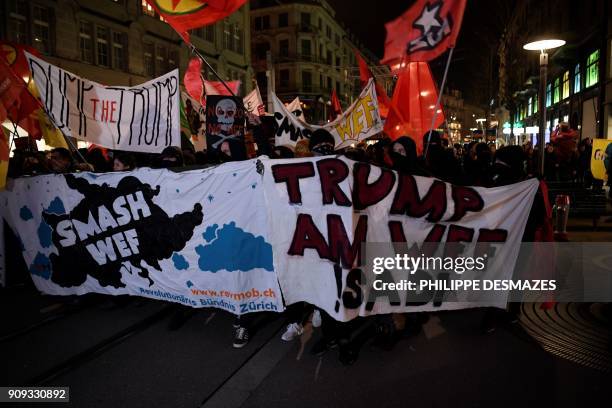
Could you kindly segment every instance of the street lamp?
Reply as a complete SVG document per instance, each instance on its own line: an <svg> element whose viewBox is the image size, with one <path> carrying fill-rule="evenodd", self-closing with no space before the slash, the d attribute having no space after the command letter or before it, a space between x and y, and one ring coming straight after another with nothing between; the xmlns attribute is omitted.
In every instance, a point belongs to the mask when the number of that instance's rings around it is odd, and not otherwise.
<svg viewBox="0 0 612 408"><path fill-rule="evenodd" d="M540 51L540 86L538 102L539 104L539 120L538 139L540 159L539 164L539 174L542 178L544 174L545 142L546 120L546 89L547 75L548 55L546 51L563 46L566 42L564 40L554 39L548 39L546 40L541 40L528 43L523 46L524 50L536 51Z"/></svg>

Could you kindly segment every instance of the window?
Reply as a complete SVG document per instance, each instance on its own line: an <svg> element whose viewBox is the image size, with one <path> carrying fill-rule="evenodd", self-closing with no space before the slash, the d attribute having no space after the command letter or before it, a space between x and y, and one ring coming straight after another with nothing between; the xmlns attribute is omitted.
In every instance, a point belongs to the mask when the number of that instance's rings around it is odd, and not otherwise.
<svg viewBox="0 0 612 408"><path fill-rule="evenodd" d="M112 64L113 68L119 70L123 70L123 71L127 69L126 57L127 43L127 37L125 33L113 32L112 35L112 47L113 51L112 60Z"/></svg>
<svg viewBox="0 0 612 408"><path fill-rule="evenodd" d="M341 63L340 61L340 57L336 57L335 60L335 66L336 70L340 70Z"/></svg>
<svg viewBox="0 0 612 408"><path fill-rule="evenodd" d="M301 15L301 25L304 27L310 27L311 23L311 17L310 13L306 13L302 12Z"/></svg>
<svg viewBox="0 0 612 408"><path fill-rule="evenodd" d="M167 62L168 70L172 70L177 68L179 64L179 58L178 51L176 50L169 50L168 53L168 60Z"/></svg>
<svg viewBox="0 0 612 408"><path fill-rule="evenodd" d="M232 45L231 49L236 52L240 54L243 53L244 43L244 38L242 30L239 24L237 24L237 23L233 25L233 38Z"/></svg>
<svg viewBox="0 0 612 408"><path fill-rule="evenodd" d="M156 17L156 12L154 8L145 0L141 0L141 8L144 15L147 15L152 17Z"/></svg>
<svg viewBox="0 0 612 408"><path fill-rule="evenodd" d="M302 74L302 80L303 90L306 92L312 92L312 72L308 71L303 71Z"/></svg>
<svg viewBox="0 0 612 408"><path fill-rule="evenodd" d="M538 111L539 105L538 94L535 94L534 97L533 112L535 115Z"/></svg>
<svg viewBox="0 0 612 408"><path fill-rule="evenodd" d="M270 18L267 14L266 16L260 16L255 18L255 29L258 30L262 30L269 29L270 27Z"/></svg>
<svg viewBox="0 0 612 408"><path fill-rule="evenodd" d="M337 34L335 34L335 44L338 46L340 46L340 36Z"/></svg>
<svg viewBox="0 0 612 408"><path fill-rule="evenodd" d="M110 66L109 39L108 41L108 29L104 27L100 26L96 26L96 45L97 53L96 64L101 66L108 67Z"/></svg>
<svg viewBox="0 0 612 408"><path fill-rule="evenodd" d="M310 60L312 55L311 41L307 39L302 39L301 42L301 49L302 57L306 60Z"/></svg>
<svg viewBox="0 0 612 408"><path fill-rule="evenodd" d="M288 39L284 39L279 41L279 56L282 57L288 57L289 55L289 41Z"/></svg>
<svg viewBox="0 0 612 408"><path fill-rule="evenodd" d="M562 99L567 99L570 95L569 75L569 71L566 71L563 76L562 95Z"/></svg>
<svg viewBox="0 0 612 408"><path fill-rule="evenodd" d="M280 87L283 88L288 88L289 86L289 70L287 69L284 69L280 70Z"/></svg>
<svg viewBox="0 0 612 408"><path fill-rule="evenodd" d="M144 58L145 74L148 76L155 76L155 70L154 49L154 45L150 43L144 43Z"/></svg>
<svg viewBox="0 0 612 408"><path fill-rule="evenodd" d="M278 27L287 27L288 25L288 13L282 13L278 15Z"/></svg>
<svg viewBox="0 0 612 408"><path fill-rule="evenodd" d="M158 76L165 74L168 70L168 66L167 49L164 45L157 45L155 48L155 75Z"/></svg>
<svg viewBox="0 0 612 408"><path fill-rule="evenodd" d="M215 39L215 25L207 25L209 26L201 27L196 29L190 30L193 35L212 43L214 43Z"/></svg>
<svg viewBox="0 0 612 408"><path fill-rule="evenodd" d="M26 22L28 13L28 7L26 2L22 0L14 0L9 3L9 17L7 33L10 39L15 42L25 44L29 43L27 36L27 26Z"/></svg>
<svg viewBox="0 0 612 408"><path fill-rule="evenodd" d="M332 65L332 53L331 51L327 51L326 59L326 63L329 65Z"/></svg>
<svg viewBox="0 0 612 408"><path fill-rule="evenodd" d="M599 69L599 50L596 50L588 57L586 69L585 83L585 87L589 87L594 85L598 83Z"/></svg>
<svg viewBox="0 0 612 408"><path fill-rule="evenodd" d="M332 31L330 26L328 24L326 27L326 34L327 38L331 40L332 36Z"/></svg>
<svg viewBox="0 0 612 408"><path fill-rule="evenodd" d="M551 106L552 98L552 85L549 83L546 88L546 107L550 107Z"/></svg>
<svg viewBox="0 0 612 408"><path fill-rule="evenodd" d="M331 77L327 77L327 89L331 91L331 90L333 86L333 82Z"/></svg>
<svg viewBox="0 0 612 408"><path fill-rule="evenodd" d="M574 93L577 93L581 91L581 75L580 64L577 64L574 69Z"/></svg>
<svg viewBox="0 0 612 408"><path fill-rule="evenodd" d="M79 35L80 57L81 61L92 64L93 62L93 50L94 46L93 41L93 27L91 23L86 21L80 21L79 28Z"/></svg>
<svg viewBox="0 0 612 408"><path fill-rule="evenodd" d="M560 101L560 78L556 78L554 81L554 88L553 99L553 103L556 103Z"/></svg>
<svg viewBox="0 0 612 408"><path fill-rule="evenodd" d="M231 25L228 19L227 19L223 21L223 47L226 49L231 49L232 47L232 30Z"/></svg>
<svg viewBox="0 0 612 408"><path fill-rule="evenodd" d="M46 54L50 54L50 9L36 5L33 5L32 12L33 10L33 21L32 30L33 40L32 45L42 53Z"/></svg>

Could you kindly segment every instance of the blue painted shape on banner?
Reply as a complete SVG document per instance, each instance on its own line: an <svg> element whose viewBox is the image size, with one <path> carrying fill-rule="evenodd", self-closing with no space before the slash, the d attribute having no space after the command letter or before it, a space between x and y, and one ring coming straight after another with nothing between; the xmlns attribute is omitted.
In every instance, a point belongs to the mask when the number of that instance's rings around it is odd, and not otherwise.
<svg viewBox="0 0 612 408"><path fill-rule="evenodd" d="M190 288L194 286L194 285L189 279L186 283L187 288Z"/></svg>
<svg viewBox="0 0 612 408"><path fill-rule="evenodd" d="M216 272L221 270L234 271L249 271L255 268L261 268L273 272L272 247L260 236L256 236L237 227L235 222L230 222L217 231L217 238L210 245L200 245L195 248L196 252L199 256L198 265L202 271Z"/></svg>
<svg viewBox="0 0 612 408"><path fill-rule="evenodd" d="M39 252L36 256L33 262L30 266L29 270L31 274L42 277L47 280L50 278L51 272L51 262L47 256Z"/></svg>
<svg viewBox="0 0 612 408"><path fill-rule="evenodd" d="M50 226L43 219L40 224L37 230L37 232L40 244L43 248L47 248L51 246L52 242L52 230Z"/></svg>
<svg viewBox="0 0 612 408"><path fill-rule="evenodd" d="M28 207L24 205L20 210L20 218L25 221L27 221L33 218L33 215L31 211Z"/></svg>
<svg viewBox="0 0 612 408"><path fill-rule="evenodd" d="M204 233L202 234L203 238L206 242L210 242L214 239L216 238L216 233L218 226L217 224L213 224L212 226L207 227Z"/></svg>
<svg viewBox="0 0 612 408"><path fill-rule="evenodd" d="M55 197L51 202L45 212L58 215L62 215L66 213L66 211L64 205L62 201L59 197Z"/></svg>
<svg viewBox="0 0 612 408"><path fill-rule="evenodd" d="M176 269L179 270L185 270L189 268L189 264L183 256L179 254L175 253L172 256L172 260Z"/></svg>

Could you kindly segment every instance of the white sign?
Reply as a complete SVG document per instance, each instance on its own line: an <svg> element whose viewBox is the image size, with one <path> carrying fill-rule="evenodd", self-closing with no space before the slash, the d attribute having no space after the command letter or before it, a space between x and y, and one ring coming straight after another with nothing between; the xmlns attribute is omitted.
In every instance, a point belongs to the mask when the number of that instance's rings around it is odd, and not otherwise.
<svg viewBox="0 0 612 408"><path fill-rule="evenodd" d="M141 85L133 87L106 86L80 77L31 55L26 52L29 66L47 114L64 135L73 137L108 148L129 151L159 153L169 146L180 146L179 86L178 69Z"/></svg>
<svg viewBox="0 0 612 408"><path fill-rule="evenodd" d="M498 188L460 187L436 179L403 175L365 163L334 157L330 158L297 159L266 161L265 182L267 205L272 234L270 240L274 250L274 264L287 305L304 301L323 309L337 320L347 321L359 315L452 309L488 306L505 307L508 293L501 293L487 304L472 302L468 299L436 305L432 300L420 306L406 305L408 290L397 291L398 305L392 305L389 298L379 298L372 288L373 283L360 276L365 267L361 243L407 242L410 247L428 242L498 242L503 243L487 266L495 278L510 280L531 205L538 187L536 179Z"/></svg>
<svg viewBox="0 0 612 408"><path fill-rule="evenodd" d="M257 161L227 163L213 168L176 173L171 171L144 168L131 172L98 174L88 173L41 176L17 179L0 198L8 201L3 215L24 245L23 256L37 288L44 293L58 295L82 294L92 292L114 295L128 294L176 302L192 307L216 307L237 314L260 311L283 311L283 305L273 263L266 213L256 204L264 201L262 177L257 171Z"/></svg>
<svg viewBox="0 0 612 408"><path fill-rule="evenodd" d="M371 78L367 85L362 91L358 99L340 116L332 122L322 126L310 125L300 120L280 101L276 95L272 94L273 102L275 111L274 116L278 126L275 136L275 145L280 146L287 146L293 149L299 140L309 139L313 132L320 129L327 131L335 139L335 149L341 149L376 135L383 131L383 124L379 112L374 82Z"/></svg>

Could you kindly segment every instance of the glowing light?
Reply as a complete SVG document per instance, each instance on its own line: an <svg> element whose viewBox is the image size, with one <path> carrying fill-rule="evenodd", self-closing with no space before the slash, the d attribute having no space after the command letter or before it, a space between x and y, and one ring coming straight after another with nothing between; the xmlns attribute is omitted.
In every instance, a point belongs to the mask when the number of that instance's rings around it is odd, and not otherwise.
<svg viewBox="0 0 612 408"><path fill-rule="evenodd" d="M542 51L557 48L566 44L566 41L558 39L548 39L546 40L541 40L528 43L522 47L526 50L537 51Z"/></svg>

